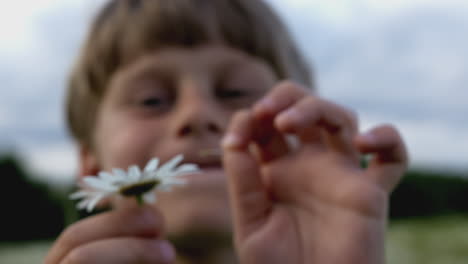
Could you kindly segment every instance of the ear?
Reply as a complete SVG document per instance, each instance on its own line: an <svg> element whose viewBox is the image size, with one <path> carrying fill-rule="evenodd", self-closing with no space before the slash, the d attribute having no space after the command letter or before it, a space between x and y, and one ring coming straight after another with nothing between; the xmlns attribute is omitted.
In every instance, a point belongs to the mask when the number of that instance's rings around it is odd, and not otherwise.
<svg viewBox="0 0 468 264"><path fill-rule="evenodd" d="M81 178L85 176L93 175L97 175L99 173L100 169L97 157L95 153L91 148L84 144L80 144L79 151L79 170L78 177Z"/></svg>

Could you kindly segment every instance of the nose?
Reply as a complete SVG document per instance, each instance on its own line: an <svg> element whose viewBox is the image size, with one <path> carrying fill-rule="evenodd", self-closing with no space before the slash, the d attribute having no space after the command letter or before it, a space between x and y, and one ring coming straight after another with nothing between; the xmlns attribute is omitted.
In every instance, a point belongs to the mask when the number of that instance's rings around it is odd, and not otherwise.
<svg viewBox="0 0 468 264"><path fill-rule="evenodd" d="M221 126L214 120L208 116L198 116L193 118L187 119L185 123L184 121L177 131L177 137L185 137L191 135L200 135L211 134L215 135L219 134L219 136L222 132Z"/></svg>
<svg viewBox="0 0 468 264"><path fill-rule="evenodd" d="M179 138L192 137L221 136L225 129L228 119L222 108L214 99L210 94L205 91L196 90L191 92L187 92L180 96L176 113L175 122L175 135Z"/></svg>

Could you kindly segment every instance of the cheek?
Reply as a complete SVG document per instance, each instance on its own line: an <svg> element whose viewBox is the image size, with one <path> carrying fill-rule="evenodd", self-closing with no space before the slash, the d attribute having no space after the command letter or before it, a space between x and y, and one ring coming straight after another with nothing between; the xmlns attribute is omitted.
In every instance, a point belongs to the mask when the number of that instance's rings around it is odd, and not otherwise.
<svg viewBox="0 0 468 264"><path fill-rule="evenodd" d="M113 168L119 168L126 169L131 165L138 165L142 167L146 164L148 160L154 156L154 153L161 141L160 130L152 128L148 123L142 122L120 122L117 124L110 124L103 129L98 137L99 141L97 143L99 151L99 161L102 168L107 171Z"/></svg>

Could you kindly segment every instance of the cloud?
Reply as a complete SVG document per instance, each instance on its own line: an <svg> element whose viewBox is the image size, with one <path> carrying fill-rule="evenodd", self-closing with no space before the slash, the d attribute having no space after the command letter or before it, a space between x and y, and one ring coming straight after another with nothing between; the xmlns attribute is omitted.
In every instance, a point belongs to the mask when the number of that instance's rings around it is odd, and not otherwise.
<svg viewBox="0 0 468 264"><path fill-rule="evenodd" d="M399 130L406 144L410 159L410 167L465 172L468 178L468 164L467 160L468 154L468 129L454 126L449 126L438 120L403 120L400 118L389 118L388 116L376 114L362 114L361 121L362 131L366 131L371 128L382 124L384 120L391 123Z"/></svg>
<svg viewBox="0 0 468 264"><path fill-rule="evenodd" d="M410 1L404 0L337 0L333 1L325 0L290 0L286 2L282 0L266 0L280 13L286 17L289 23L294 23L297 17L302 17L324 21L331 26L350 28L360 24L364 21L371 19L382 18L386 19L393 16L397 16L407 11L412 12L423 9L450 10L450 13L463 13L468 7L468 3L463 1L455 0L448 0L444 1L434 0L414 0Z"/></svg>
<svg viewBox="0 0 468 264"><path fill-rule="evenodd" d="M468 112L467 98L468 38L465 33L468 26L468 2L453 0L444 1L418 0L411 1L401 0L347 0L341 1L269 0L286 19L300 45L316 69L320 93L327 98L355 109L361 116L365 128L382 122L393 122L401 131L408 144L414 164L428 164L441 167L466 168L468 144L468 123L465 116ZM86 0L17 0L0 10L0 80L3 86L0 98L0 146L15 147L23 153L32 171L37 171L44 179L69 180L76 170L76 154L72 144L65 131L63 120L63 102L65 79L90 21L96 10L104 1Z"/></svg>
<svg viewBox="0 0 468 264"><path fill-rule="evenodd" d="M423 120L432 120L446 126L461 127L464 131L468 131L468 123L462 120L466 117L462 113L468 113L468 105L466 101L468 94L466 69L468 69L468 52L465 47L468 46L468 37L459 38L467 24L456 20L447 19L444 15L430 13L399 17L400 25L395 25L392 20L367 32L359 34L363 36L349 41L351 47L346 54L334 61L332 66L324 70L319 70L320 85L324 95L339 101L353 108L369 113L376 112L391 117L398 116L402 120L412 121Z"/></svg>
<svg viewBox="0 0 468 264"><path fill-rule="evenodd" d="M27 166L26 169L31 172L35 179L52 185L65 186L70 186L74 181L77 174L78 159L76 147L69 142L54 142L56 143L38 144L29 144L18 148L22 158Z"/></svg>
<svg viewBox="0 0 468 264"><path fill-rule="evenodd" d="M365 126L386 122L394 123L401 131L409 147L414 165L422 165L431 167L464 169L468 171L468 122L466 122L468 90L466 86L468 79L467 71L468 67L468 37L465 33L468 26L468 4L461 1L370 1L287 1L271 0L278 11L285 17L300 45L312 62L315 69L320 93L325 97L354 109L358 112Z"/></svg>
<svg viewBox="0 0 468 264"><path fill-rule="evenodd" d="M2 131L1 140L10 141L10 145L24 144L25 138L50 141L53 136L59 136L56 140L64 138L63 109L63 103L66 77L74 58L84 31L86 15L79 10L84 10L80 1L67 1L41 0L26 4L21 1L13 3L0 11L1 14L16 14L1 18L0 25L8 25L18 31L10 37L5 31L10 29L5 26L0 28L0 36L4 36L0 45L0 80L2 84L2 95L0 99L0 127ZM17 16L20 12L25 16ZM4 140L6 136L10 140Z"/></svg>

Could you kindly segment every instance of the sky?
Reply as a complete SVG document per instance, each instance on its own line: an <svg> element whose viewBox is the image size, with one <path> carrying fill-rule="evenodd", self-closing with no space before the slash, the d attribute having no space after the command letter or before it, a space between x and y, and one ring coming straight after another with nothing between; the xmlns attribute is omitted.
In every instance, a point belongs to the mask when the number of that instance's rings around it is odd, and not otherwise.
<svg viewBox="0 0 468 264"><path fill-rule="evenodd" d="M358 113L362 131L382 123L393 123L400 131L408 146L412 167L422 167L436 170L451 169L468 174L468 1L454 0L340 0L267 0L285 21L314 70L320 95L354 110ZM30 171L40 179L53 184L70 184L76 171L77 163L76 149L65 128L63 113L64 93L66 78L90 22L102 0L17 0L4 3L0 12L0 152L13 152L22 158Z"/></svg>

